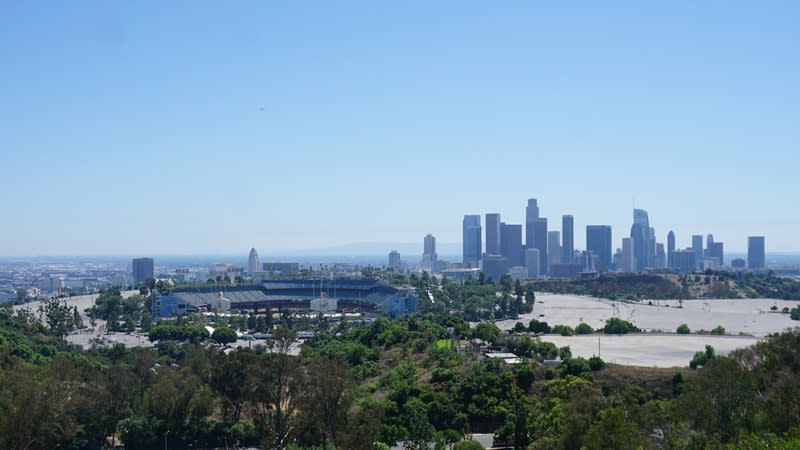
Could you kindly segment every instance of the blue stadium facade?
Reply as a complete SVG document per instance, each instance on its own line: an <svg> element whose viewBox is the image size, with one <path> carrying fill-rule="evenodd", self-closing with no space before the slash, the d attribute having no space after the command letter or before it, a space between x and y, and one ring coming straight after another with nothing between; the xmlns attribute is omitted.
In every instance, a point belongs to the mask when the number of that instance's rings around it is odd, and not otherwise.
<svg viewBox="0 0 800 450"><path fill-rule="evenodd" d="M201 286L190 288L182 288L163 293L154 309L162 317L166 317L195 312L214 311L225 312L231 310L262 312L269 310L309 310L311 300L320 298L323 294L336 299L339 309L367 312L382 312L394 317L404 314L416 312L420 299L412 288L397 288L383 281L372 279L286 279L284 280L265 280L261 286L244 286L226 287L220 292L219 287Z"/></svg>

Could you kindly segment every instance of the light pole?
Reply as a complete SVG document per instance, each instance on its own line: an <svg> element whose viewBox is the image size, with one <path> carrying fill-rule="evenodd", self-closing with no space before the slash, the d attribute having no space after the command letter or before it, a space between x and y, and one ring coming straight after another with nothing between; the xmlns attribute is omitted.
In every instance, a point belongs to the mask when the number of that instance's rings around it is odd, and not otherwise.
<svg viewBox="0 0 800 450"><path fill-rule="evenodd" d="M168 430L165 432L164 439L164 450L168 450L167 443L168 442L167 439L168 435L170 432L170 430Z"/></svg>

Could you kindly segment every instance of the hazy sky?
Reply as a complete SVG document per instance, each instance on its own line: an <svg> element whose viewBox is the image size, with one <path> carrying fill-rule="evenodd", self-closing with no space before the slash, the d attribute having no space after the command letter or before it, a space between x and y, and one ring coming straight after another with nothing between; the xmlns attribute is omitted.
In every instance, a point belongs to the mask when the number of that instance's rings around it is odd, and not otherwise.
<svg viewBox="0 0 800 450"><path fill-rule="evenodd" d="M800 129L800 2L671 1L667 2L554 2L418 1L311 2L279 1L235 2L32 2L0 1L0 167L3 173L0 255L115 254L246 252L253 245L263 254L365 241L418 242L430 231L442 242L460 242L462 214L500 212L507 223L522 223L527 197L538 197L542 214L559 230L561 214L575 215L576 247L584 247L586 224L612 224L616 248L630 229L633 205L648 210L661 242L672 228L681 247L690 245L690 234L714 233L728 251L745 250L747 235L766 234L768 251L798 251Z"/></svg>

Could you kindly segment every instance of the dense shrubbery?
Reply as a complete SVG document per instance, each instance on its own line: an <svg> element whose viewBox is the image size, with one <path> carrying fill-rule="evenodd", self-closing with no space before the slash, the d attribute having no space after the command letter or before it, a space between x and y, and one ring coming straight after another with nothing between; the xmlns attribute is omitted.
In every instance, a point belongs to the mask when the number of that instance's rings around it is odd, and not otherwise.
<svg viewBox="0 0 800 450"><path fill-rule="evenodd" d="M604 275L596 279L556 280L541 281L534 284L536 290L555 293L585 295L615 300L669 299L685 298L685 292L681 286L661 276L645 274L615 274L611 275Z"/></svg>
<svg viewBox="0 0 800 450"><path fill-rule="evenodd" d="M800 282L790 278L774 276L771 272L763 273L747 273L709 270L702 274L688 275L680 275L676 282L668 277L655 274L605 274L596 279L556 280L537 281L532 286L539 291L567 294L586 295L614 300L622 300L637 301L647 299L729 298L774 298L788 300L800 300Z"/></svg>

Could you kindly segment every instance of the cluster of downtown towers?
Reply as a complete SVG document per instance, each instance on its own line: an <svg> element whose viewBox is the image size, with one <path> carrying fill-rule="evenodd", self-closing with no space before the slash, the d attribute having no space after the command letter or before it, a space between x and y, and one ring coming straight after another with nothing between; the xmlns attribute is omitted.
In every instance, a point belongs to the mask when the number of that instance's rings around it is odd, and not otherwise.
<svg viewBox="0 0 800 450"><path fill-rule="evenodd" d="M563 215L561 231L548 231L548 218L540 217L537 199L528 199L525 217L525 243L522 242L523 228L521 224L507 224L501 221L500 213L489 213L485 215L485 248L482 240L483 232L480 215L465 215L463 221L463 265L468 268L481 268L485 274L496 279L509 271L522 272L529 278L547 275L558 277L569 277L585 271L606 271L641 272L652 269L670 269L677 272L690 273L697 269L718 268L724 265L724 247L722 242L715 242L712 235L707 235L705 247L702 235L692 235L692 246L686 249L676 249L674 232L670 231L667 237L667 248L665 252L664 244L656 242L655 229L650 226L647 211L634 209L630 237L623 238L621 248L612 253L612 230L610 225L587 225L586 230L586 251L577 251L574 247L574 220L572 215ZM748 237L748 268L757 270L765 266L764 236ZM743 261L735 259L731 264L744 266Z"/></svg>

